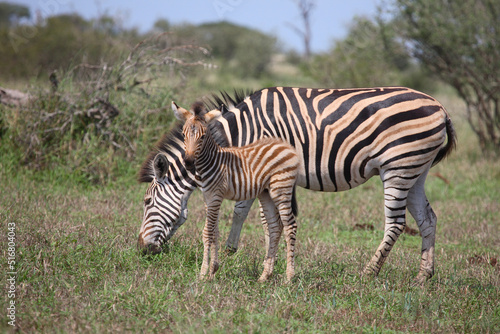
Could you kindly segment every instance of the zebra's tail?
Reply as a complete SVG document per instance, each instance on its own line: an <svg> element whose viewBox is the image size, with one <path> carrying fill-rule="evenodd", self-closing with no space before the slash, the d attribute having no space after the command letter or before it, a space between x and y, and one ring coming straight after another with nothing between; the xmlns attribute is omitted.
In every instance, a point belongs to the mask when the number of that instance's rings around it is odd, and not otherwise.
<svg viewBox="0 0 500 334"><path fill-rule="evenodd" d="M456 146L457 139L455 130L451 121L451 120L447 114L446 115L446 123L447 143L444 147L441 148L433 162L432 165L433 166L437 164L449 154Z"/></svg>
<svg viewBox="0 0 500 334"><path fill-rule="evenodd" d="M298 206L296 198L296 186L294 186L293 191L291 203L292 211L293 214L296 218L298 215Z"/></svg>

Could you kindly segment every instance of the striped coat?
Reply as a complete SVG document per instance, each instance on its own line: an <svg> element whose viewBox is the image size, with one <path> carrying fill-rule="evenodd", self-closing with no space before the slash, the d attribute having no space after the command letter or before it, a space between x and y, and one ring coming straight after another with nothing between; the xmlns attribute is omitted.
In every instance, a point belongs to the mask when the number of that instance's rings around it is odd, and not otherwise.
<svg viewBox="0 0 500 334"><path fill-rule="evenodd" d="M185 148L185 162L187 167L194 165L199 178L205 201L207 218L203 234L204 250L203 262L200 276L205 279L207 272L211 279L218 267L218 225L220 206L223 199L228 199L240 201L258 198L265 208L270 207L274 216L274 211L278 211L282 224L278 221L268 220L267 229L269 240L267 254L264 264L264 270L259 281L265 281L272 273L279 240L284 229L287 246L287 280L290 281L294 274L294 252L297 227L292 206L292 202L299 165L299 160L294 148L280 139L272 138L262 139L243 147L222 148L218 146L207 127L208 123L220 115L220 111L216 110L206 113L201 104L195 104L191 112L172 104L177 118L185 122L183 129Z"/></svg>

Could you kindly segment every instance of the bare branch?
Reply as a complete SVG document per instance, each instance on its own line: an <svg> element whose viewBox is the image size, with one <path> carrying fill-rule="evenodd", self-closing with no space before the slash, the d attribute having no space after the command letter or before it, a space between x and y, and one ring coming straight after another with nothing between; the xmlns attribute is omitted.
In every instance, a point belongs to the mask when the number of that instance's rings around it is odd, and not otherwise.
<svg viewBox="0 0 500 334"><path fill-rule="evenodd" d="M315 0L294 0L299 9L300 15L302 19L304 27L303 30L290 23L288 25L299 35L303 38L305 56L306 60L309 60L311 55L311 49L310 45L311 39L310 14L315 6Z"/></svg>

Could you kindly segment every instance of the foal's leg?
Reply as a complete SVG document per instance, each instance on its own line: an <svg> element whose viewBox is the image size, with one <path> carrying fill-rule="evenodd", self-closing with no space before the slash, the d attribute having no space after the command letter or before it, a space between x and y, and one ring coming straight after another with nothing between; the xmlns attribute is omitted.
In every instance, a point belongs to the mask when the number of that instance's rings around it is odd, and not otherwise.
<svg viewBox="0 0 500 334"><path fill-rule="evenodd" d="M286 272L287 278L287 283L291 281L295 273L295 265L294 256L297 228L296 220L293 213L292 206L293 184L292 184L289 189L283 187L276 191L272 189L270 191L270 195L278 209L284 231L287 248L287 268Z"/></svg>
<svg viewBox="0 0 500 334"><path fill-rule="evenodd" d="M287 266L286 273L287 277L286 281L289 283L295 274L295 254L294 256L297 230L297 224L291 208L288 205L282 204L279 207L280 216L283 222L283 226L287 248Z"/></svg>
<svg viewBox="0 0 500 334"><path fill-rule="evenodd" d="M261 222L264 232L265 245L266 251L269 247L269 232L268 221L270 221L271 226L278 226L282 231L282 223L280 218L279 213L273 202L270 197L268 201L264 204L269 206L265 210L262 203L259 199L259 208L260 212Z"/></svg>
<svg viewBox="0 0 500 334"><path fill-rule="evenodd" d="M276 208L268 192L263 192L259 197L261 214L265 219L263 225L266 236L266 247L267 253L264 262L264 269L262 274L259 279L260 282L266 281L272 274L280 237L282 232L283 227Z"/></svg>
<svg viewBox="0 0 500 334"><path fill-rule="evenodd" d="M219 214L222 198L211 198L209 202L205 196L206 204L206 223L203 232L204 254L200 275L200 279L205 279L208 272L208 278L212 279L219 266L218 261L218 241L219 233L218 224Z"/></svg>

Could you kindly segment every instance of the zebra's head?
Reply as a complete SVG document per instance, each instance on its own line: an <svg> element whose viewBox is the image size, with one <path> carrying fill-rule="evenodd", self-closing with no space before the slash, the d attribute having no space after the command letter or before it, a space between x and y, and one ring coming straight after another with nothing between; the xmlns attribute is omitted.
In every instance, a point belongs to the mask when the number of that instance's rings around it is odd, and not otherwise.
<svg viewBox="0 0 500 334"><path fill-rule="evenodd" d="M187 110L178 106L173 101L172 106L175 115L180 121L184 122L183 130L182 131L184 136L185 150L184 161L186 166L190 171L194 171L194 165L196 157L198 156L203 149L205 142L205 137L208 130L207 129L208 124L213 120L217 118L221 115L221 111L216 109L209 112L207 112L202 103L195 103L189 112Z"/></svg>
<svg viewBox="0 0 500 334"><path fill-rule="evenodd" d="M163 244L171 238L177 230L187 219L187 200L196 187L196 181L195 176L187 171L182 164L182 135L179 128L159 142L156 153L150 155L143 165L139 175L139 180L143 182L150 182L145 194L143 205L144 213L137 244L139 249L145 254L155 254L161 252Z"/></svg>

